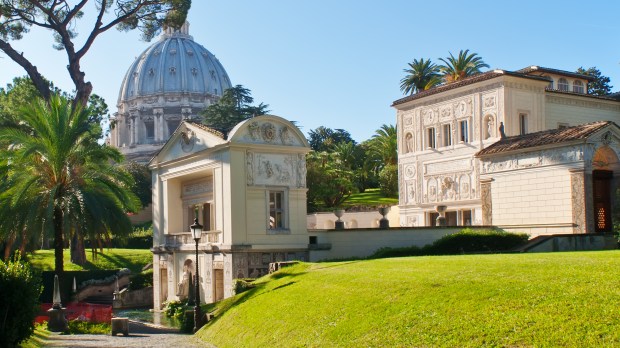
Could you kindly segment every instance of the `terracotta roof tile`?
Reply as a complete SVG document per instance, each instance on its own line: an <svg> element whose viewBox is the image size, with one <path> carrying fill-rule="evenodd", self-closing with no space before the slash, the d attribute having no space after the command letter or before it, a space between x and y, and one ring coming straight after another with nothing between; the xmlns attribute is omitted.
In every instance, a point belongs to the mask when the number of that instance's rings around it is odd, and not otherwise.
<svg viewBox="0 0 620 348"><path fill-rule="evenodd" d="M225 139L225 138L224 134L219 131L212 128L210 128L203 124L191 121L185 121L188 123L194 126L211 133L223 139Z"/></svg>
<svg viewBox="0 0 620 348"><path fill-rule="evenodd" d="M436 94L464 86L502 76L512 76L543 81L549 81L548 78L503 70L493 70L469 77L459 81L446 84L423 91L404 97L393 102L391 106L394 106L417 99Z"/></svg>
<svg viewBox="0 0 620 348"><path fill-rule="evenodd" d="M590 123L562 129L553 129L522 135L509 137L502 139L483 149L476 153L476 157L479 157L531 148L546 145L585 139L595 132L607 126L615 123L611 121L598 121Z"/></svg>
<svg viewBox="0 0 620 348"><path fill-rule="evenodd" d="M595 78L589 75L580 74L575 72L566 71L557 69L548 68L537 66L531 66L515 71L519 73L529 74L535 72L547 73L567 76L584 79L591 81L597 80Z"/></svg>

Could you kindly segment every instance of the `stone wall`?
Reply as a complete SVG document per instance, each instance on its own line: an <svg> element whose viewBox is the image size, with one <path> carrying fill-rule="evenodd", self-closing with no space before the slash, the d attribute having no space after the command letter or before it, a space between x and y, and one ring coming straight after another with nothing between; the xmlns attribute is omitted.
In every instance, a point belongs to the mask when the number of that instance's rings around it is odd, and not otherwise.
<svg viewBox="0 0 620 348"><path fill-rule="evenodd" d="M334 230L308 230L311 242L309 256L311 262L334 259L353 258L361 258L369 256L374 253L377 249L384 247L404 247L414 245L420 247L427 245L446 235L458 232L463 229L462 225L457 227L445 227L441 228L429 227L416 227L381 229L356 229Z"/></svg>

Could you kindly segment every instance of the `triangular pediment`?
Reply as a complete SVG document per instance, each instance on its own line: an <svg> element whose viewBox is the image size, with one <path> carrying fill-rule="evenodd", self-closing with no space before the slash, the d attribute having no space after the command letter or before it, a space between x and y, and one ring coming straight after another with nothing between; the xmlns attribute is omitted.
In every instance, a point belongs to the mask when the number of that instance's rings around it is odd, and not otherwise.
<svg viewBox="0 0 620 348"><path fill-rule="evenodd" d="M213 148L227 143L222 134L203 125L191 122L183 121L170 138L150 162L150 164L163 163L173 160L177 160L194 154L198 152Z"/></svg>
<svg viewBox="0 0 620 348"><path fill-rule="evenodd" d="M302 147L309 148L309 145L305 137L293 123L281 117L272 115L260 115L244 121L235 126L228 136L231 143L254 144L276 145L281 146Z"/></svg>

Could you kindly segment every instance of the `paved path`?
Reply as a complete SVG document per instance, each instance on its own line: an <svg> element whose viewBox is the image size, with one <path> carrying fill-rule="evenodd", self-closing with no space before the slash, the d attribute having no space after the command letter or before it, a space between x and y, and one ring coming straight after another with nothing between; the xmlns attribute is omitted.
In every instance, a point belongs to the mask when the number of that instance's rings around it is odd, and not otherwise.
<svg viewBox="0 0 620 348"><path fill-rule="evenodd" d="M184 334L179 333L177 330L129 320L129 336L126 337L121 334L116 336L106 335L66 335L52 334L47 338L45 347L62 347L71 348L94 347L157 347L166 348L171 347L180 348L209 347L214 348L214 346L199 340L192 335Z"/></svg>

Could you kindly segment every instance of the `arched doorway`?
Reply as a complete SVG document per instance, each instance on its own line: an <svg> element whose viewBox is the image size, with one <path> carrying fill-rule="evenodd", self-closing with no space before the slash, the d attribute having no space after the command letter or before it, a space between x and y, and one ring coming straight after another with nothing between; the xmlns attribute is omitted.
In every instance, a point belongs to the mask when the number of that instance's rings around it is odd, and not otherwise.
<svg viewBox="0 0 620 348"><path fill-rule="evenodd" d="M593 170L593 177L594 219L596 233L605 233L612 232L611 205L611 200L613 172L606 170Z"/></svg>
<svg viewBox="0 0 620 348"><path fill-rule="evenodd" d="M609 233L613 232L612 217L613 195L616 184L614 181L614 173L618 174L620 163L617 154L609 145L605 145L598 148L594 154L592 162L593 203L594 227L596 233Z"/></svg>

